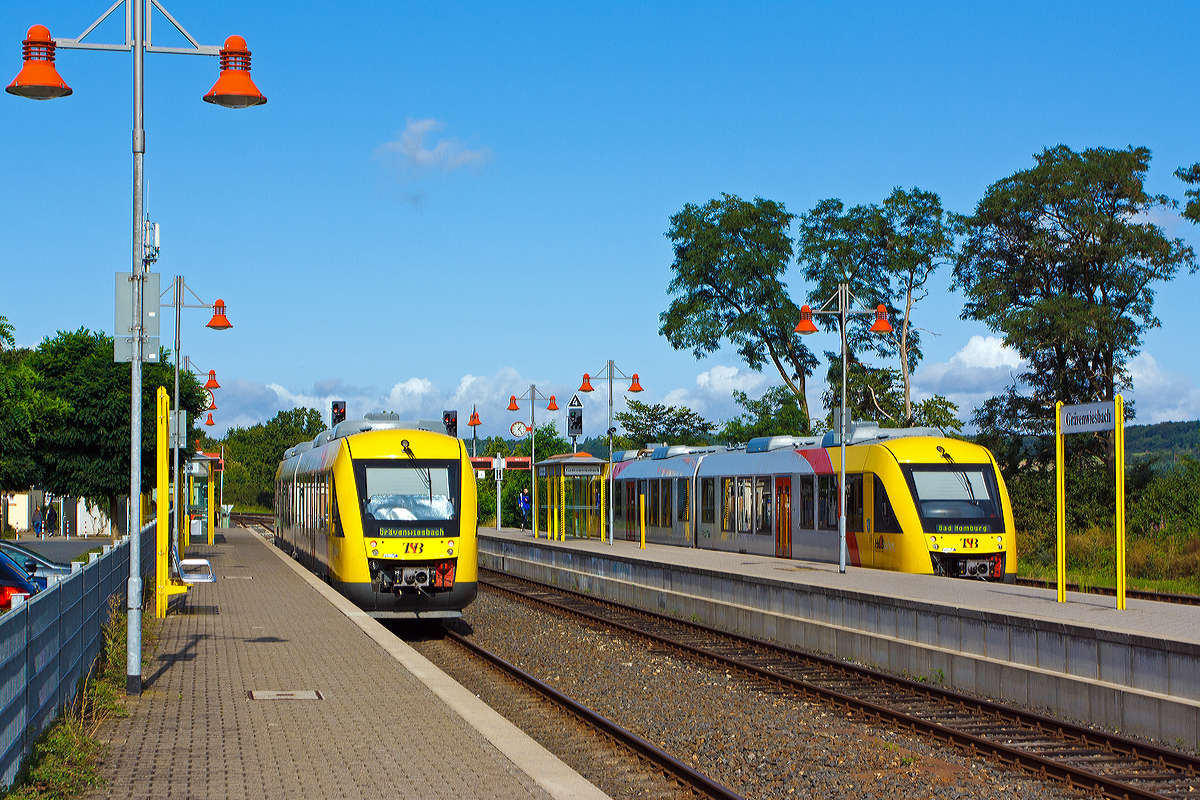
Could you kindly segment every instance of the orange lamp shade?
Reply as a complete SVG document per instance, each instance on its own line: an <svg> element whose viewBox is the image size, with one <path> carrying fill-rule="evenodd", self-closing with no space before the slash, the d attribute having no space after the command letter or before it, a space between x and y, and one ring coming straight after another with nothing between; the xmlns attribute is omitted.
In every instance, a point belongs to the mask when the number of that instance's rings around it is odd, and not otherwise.
<svg viewBox="0 0 1200 800"><path fill-rule="evenodd" d="M547 410L550 411L555 411L559 410L559 406L556 403L555 395L551 395L549 405L548 403Z"/></svg>
<svg viewBox="0 0 1200 800"><path fill-rule="evenodd" d="M6 87L6 91L11 94L37 100L46 100L71 95L73 90L66 85L54 66L56 46L47 28L41 25L36 25L30 28L23 43L23 67L14 80Z"/></svg>
<svg viewBox="0 0 1200 800"><path fill-rule="evenodd" d="M516 401L515 395L510 397L510 403L507 408L508 411L520 411L519 407Z"/></svg>
<svg viewBox="0 0 1200 800"><path fill-rule="evenodd" d="M251 54L244 39L239 36L229 36L220 52L220 76L208 94L203 97L204 101L225 107L236 109L265 104L268 100L258 89L250 77Z"/></svg>
<svg viewBox="0 0 1200 800"><path fill-rule="evenodd" d="M213 397L210 402L209 411L213 411L218 410L218 408L215 403L215 397Z"/></svg>
<svg viewBox="0 0 1200 800"><path fill-rule="evenodd" d="M584 392L590 392L594 391L594 390L590 382L590 374L585 373L583 377L583 381L579 391Z"/></svg>
<svg viewBox="0 0 1200 800"><path fill-rule="evenodd" d="M886 308L883 304L879 304L876 310L876 318L874 324L870 327L870 332L875 333L892 333L893 329L888 320L888 313Z"/></svg>
<svg viewBox="0 0 1200 800"><path fill-rule="evenodd" d="M225 305L220 298L213 305L214 315L206 327L218 330L227 330L233 326L228 320L226 314Z"/></svg>
<svg viewBox="0 0 1200 800"><path fill-rule="evenodd" d="M215 377L215 370L210 370L208 374L208 380L203 388L210 389L216 389L220 388L220 387Z"/></svg>
<svg viewBox="0 0 1200 800"><path fill-rule="evenodd" d="M643 391L643 387L639 384L639 375L635 372L632 377L631 387L630 385L629 391L635 393Z"/></svg>
<svg viewBox="0 0 1200 800"><path fill-rule="evenodd" d="M806 335L816 333L818 329L813 322L813 315L810 306L806 304L801 307L800 312L800 319L795 329L795 332Z"/></svg>
<svg viewBox="0 0 1200 800"><path fill-rule="evenodd" d="M207 420L204 424L207 426L214 426L215 422L213 420L212 415L210 412L207 416Z"/></svg>
<svg viewBox="0 0 1200 800"><path fill-rule="evenodd" d="M479 416L477 412L473 412L467 426L474 427L482 424Z"/></svg>

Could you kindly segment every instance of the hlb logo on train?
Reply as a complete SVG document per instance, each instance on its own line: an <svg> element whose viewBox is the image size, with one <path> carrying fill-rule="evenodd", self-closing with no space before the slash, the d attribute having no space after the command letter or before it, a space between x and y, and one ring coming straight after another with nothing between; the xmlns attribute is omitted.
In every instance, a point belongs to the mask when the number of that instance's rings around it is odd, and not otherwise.
<svg viewBox="0 0 1200 800"><path fill-rule="evenodd" d="M405 542L404 553L407 554L419 554L423 553L424 547L424 543L420 542Z"/></svg>

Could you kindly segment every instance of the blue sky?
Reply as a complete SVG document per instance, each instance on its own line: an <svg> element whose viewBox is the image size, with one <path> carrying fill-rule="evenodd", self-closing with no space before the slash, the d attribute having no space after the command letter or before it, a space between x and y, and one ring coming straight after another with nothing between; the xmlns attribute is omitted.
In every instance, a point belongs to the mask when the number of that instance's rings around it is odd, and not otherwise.
<svg viewBox="0 0 1200 800"><path fill-rule="evenodd" d="M253 77L270 103L236 113L200 102L218 75L214 58L151 55L146 64L147 175L151 216L163 226L163 282L180 273L202 299L225 299L233 330L209 332L203 310L184 311L183 353L219 376L217 428L269 419L280 408L346 398L352 415L381 408L426 418L456 406L463 422L477 403L484 435L502 432L516 417L503 407L532 383L562 401L610 358L645 385L644 401L686 403L712 419L733 416L732 388L758 393L779 379L749 372L732 351L698 361L657 335L673 255L664 234L671 213L726 193L780 200L796 214L831 196L850 204L881 201L896 185L937 191L948 209L968 213L989 184L1033 163L1032 155L1047 146L1148 146L1154 154L1148 188L1180 199L1185 188L1171 173L1200 159L1196 4L857 4L563 4L239 3L211 1L165 5L205 45L242 34L253 52ZM130 55L59 50L58 67L75 94L49 103L0 96L0 146L7 155L0 213L5 314L26 346L63 328L112 329L112 274L131 264ZM1007 384L1018 363L986 326L957 319L963 303L944 272L918 314L930 331L917 391L946 393L968 409ZM1164 327L1149 334L1132 370L1140 422L1200 418L1200 363L1189 340L1200 277L1183 275L1161 290L1155 307ZM77 36L109 3L8 1L0 5L0 54L6 83L20 68L20 42L30 24L45 23L55 36ZM1158 220L1168 232L1200 247L1200 230L1167 213ZM601 397L587 397L587 433L606 427ZM92 34L101 42L123 39L123 17ZM156 43L183 42L156 13ZM813 350L835 349L834 337L817 335ZM794 270L790 288L799 303L806 289Z"/></svg>

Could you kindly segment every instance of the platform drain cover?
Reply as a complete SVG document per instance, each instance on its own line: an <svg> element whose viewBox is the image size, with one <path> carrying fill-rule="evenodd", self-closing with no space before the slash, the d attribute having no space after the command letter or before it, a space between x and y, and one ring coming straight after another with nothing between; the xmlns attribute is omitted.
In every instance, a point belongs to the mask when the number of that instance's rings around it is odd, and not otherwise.
<svg viewBox="0 0 1200 800"><path fill-rule="evenodd" d="M250 690L247 693L249 700L322 700L323 697L319 691L309 690L294 690L290 691L274 690Z"/></svg>

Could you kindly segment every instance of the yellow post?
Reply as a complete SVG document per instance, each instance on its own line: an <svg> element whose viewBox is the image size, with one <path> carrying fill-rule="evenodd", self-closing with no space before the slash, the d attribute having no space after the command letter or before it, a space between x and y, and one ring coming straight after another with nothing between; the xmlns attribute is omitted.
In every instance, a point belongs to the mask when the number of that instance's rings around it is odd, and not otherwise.
<svg viewBox="0 0 1200 800"><path fill-rule="evenodd" d="M599 538L601 543L605 540L607 497L606 487L607 485L602 471L600 482L600 498L601 498L599 510L600 511L599 530L600 534Z"/></svg>
<svg viewBox="0 0 1200 800"><path fill-rule="evenodd" d="M168 514L169 510L168 477L168 456L167 435L169 423L170 400L165 388L159 387L157 395L156 479L158 501L157 506L156 542L155 611L156 618L165 618L169 596L167 592L169 536Z"/></svg>
<svg viewBox="0 0 1200 800"><path fill-rule="evenodd" d="M536 466L532 462L532 457L530 466L532 487L531 494L532 525L534 538L538 539L539 518L540 510L538 504L539 500L538 495L538 480ZM500 504L497 504L498 509Z"/></svg>
<svg viewBox="0 0 1200 800"><path fill-rule="evenodd" d="M214 480L215 466L215 462L209 462L208 465L209 472L207 486L208 490L207 501L208 512L207 517L208 544L213 546L215 539L214 509L215 495L215 485Z"/></svg>
<svg viewBox="0 0 1200 800"><path fill-rule="evenodd" d="M1056 559L1057 581L1057 602L1066 602L1065 529L1065 470L1064 445L1061 422L1062 401L1057 401L1055 409L1056 478Z"/></svg>
<svg viewBox="0 0 1200 800"><path fill-rule="evenodd" d="M640 549L646 549L646 524L645 501L645 494L640 492L639 496L640 518Z"/></svg>
<svg viewBox="0 0 1200 800"><path fill-rule="evenodd" d="M1114 425L1116 485L1116 585L1117 609L1122 610L1126 609L1125 516L1125 469L1123 407L1123 397L1118 393L1115 398L1115 415Z"/></svg>
<svg viewBox="0 0 1200 800"><path fill-rule="evenodd" d="M559 505L559 541L565 541L566 507L566 494L565 471L560 468Z"/></svg>

